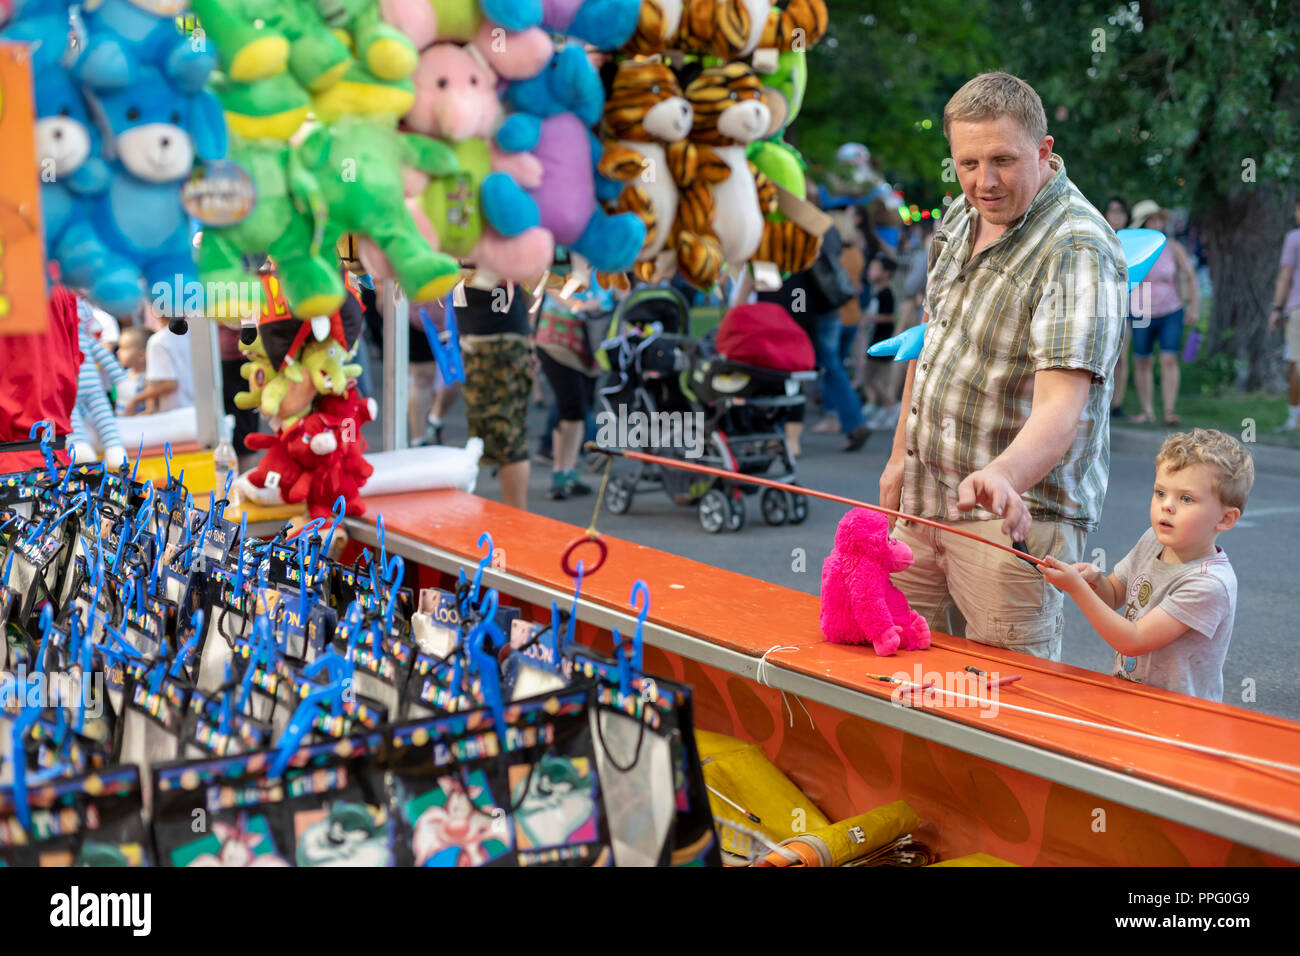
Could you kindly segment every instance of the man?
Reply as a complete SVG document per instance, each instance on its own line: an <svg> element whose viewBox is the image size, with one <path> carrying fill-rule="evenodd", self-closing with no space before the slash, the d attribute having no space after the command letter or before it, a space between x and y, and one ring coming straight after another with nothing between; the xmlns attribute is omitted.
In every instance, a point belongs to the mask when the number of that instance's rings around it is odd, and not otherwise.
<svg viewBox="0 0 1300 956"><path fill-rule="evenodd" d="M1269 317L1269 331L1276 332L1285 317L1285 359L1288 364L1289 390L1288 399L1289 411L1283 430L1300 429L1300 228L1288 232L1285 238L1281 260L1281 265L1274 296L1274 305ZM1295 220L1300 226L1300 197L1295 204Z"/></svg>
<svg viewBox="0 0 1300 956"><path fill-rule="evenodd" d="M1111 384L1126 307L1126 268L1117 236L1069 179L1053 147L1040 98L1028 84L1003 72L971 79L946 105L943 125L964 197L951 205L931 243L925 311L929 326L923 352L909 370L891 457L880 480L881 502L907 513L951 523L1002 545L1024 540L1030 553L1071 563L1080 560L1087 531L1095 530L1106 488L1109 462L1108 414ZM1059 660L1063 627L1063 598L1032 566L1004 552L939 530L903 523L896 535L912 549L916 563L893 580L936 629L1042 657Z"/></svg>
<svg viewBox="0 0 1300 956"><path fill-rule="evenodd" d="M521 293L511 297L504 286L488 290L465 288L465 305L457 305L453 299L453 313L459 329L465 375L463 393L470 435L484 440L483 465L498 467L503 503L527 511L527 490L530 474L526 422L531 383L531 346L528 302Z"/></svg>

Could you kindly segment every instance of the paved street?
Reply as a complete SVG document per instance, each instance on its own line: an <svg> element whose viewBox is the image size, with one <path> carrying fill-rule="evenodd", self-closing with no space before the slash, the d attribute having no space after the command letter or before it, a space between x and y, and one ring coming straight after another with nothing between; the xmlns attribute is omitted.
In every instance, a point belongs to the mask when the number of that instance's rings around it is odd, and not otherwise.
<svg viewBox="0 0 1300 956"><path fill-rule="evenodd" d="M1225 701L1300 720L1300 648L1295 605L1300 583L1300 478L1259 474L1246 514L1238 527L1219 540L1232 559L1239 583L1237 619L1225 670ZM757 496L746 500L748 519L741 533L711 535L701 529L695 509L674 506L661 491L639 495L626 516L610 515L603 507L597 525L602 532L791 588L818 593L821 563L831 548L836 524L846 508L811 499L809 519L801 526L768 527L762 520ZM1112 456L1111 484L1101 528L1088 539L1087 550L1103 549L1108 568L1123 557L1149 525L1148 508L1154 471L1153 457L1117 453ZM878 477L887 457L888 437L874 434L865 449L854 456L839 453L840 437L806 434L799 476L801 485L875 502ZM1113 653L1068 599L1063 660L1079 667L1108 671ZM534 463L529 509L583 527L590 521L594 498L585 496L557 503L546 498L550 469ZM450 416L446 437L449 444L464 444L464 414L459 406ZM478 491L500 501L499 486L485 468ZM530 416L530 449L544 426L544 415L535 408ZM806 549L806 571L792 571L794 551ZM1254 681L1254 702L1241 702L1246 681ZM585 476L595 492L600 476ZM619 462L615 470L631 469L631 463Z"/></svg>

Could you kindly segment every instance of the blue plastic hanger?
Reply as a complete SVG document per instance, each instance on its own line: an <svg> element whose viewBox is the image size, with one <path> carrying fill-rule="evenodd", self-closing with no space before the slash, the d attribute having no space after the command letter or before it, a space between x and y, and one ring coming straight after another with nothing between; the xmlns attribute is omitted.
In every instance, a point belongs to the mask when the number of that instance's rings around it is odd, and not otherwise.
<svg viewBox="0 0 1300 956"><path fill-rule="evenodd" d="M500 684L499 666L495 651L507 642L494 620L494 614L483 618L471 631L466 641L471 669L479 678L481 695L495 717L498 734L505 732L504 700ZM485 647L489 640L493 642L491 648Z"/></svg>
<svg viewBox="0 0 1300 956"><path fill-rule="evenodd" d="M236 597L241 596L244 576L244 545L247 528L247 513L243 512L241 516L237 545L237 567L233 587Z"/></svg>
<svg viewBox="0 0 1300 956"><path fill-rule="evenodd" d="M143 449L143 437L142 437L139 444L135 461L131 471L130 478L132 484L134 485L137 479L138 469L139 464L142 457Z"/></svg>
<svg viewBox="0 0 1300 956"><path fill-rule="evenodd" d="M404 577L404 561L400 555L394 555L386 568L385 581L387 588L387 594L383 614L385 630L385 636L392 633L397 591L397 585Z"/></svg>
<svg viewBox="0 0 1300 956"><path fill-rule="evenodd" d="M334 520L330 527L329 532L322 545L322 549L327 556L330 552L335 532L343 520L346 514L346 498L341 495L335 501L332 510Z"/></svg>
<svg viewBox="0 0 1300 956"><path fill-rule="evenodd" d="M169 675L174 678L179 677L182 669L188 658L197 645L202 634L204 617L202 609L195 611L191 619L193 629L193 633L181 647L176 654L173 664L169 671Z"/></svg>
<svg viewBox="0 0 1300 956"><path fill-rule="evenodd" d="M40 449L44 459L49 479L53 482L58 480L58 465L50 445L55 436L53 421L47 420L41 420L33 424L29 430L29 440L35 439L38 430L42 432L42 436L40 440Z"/></svg>
<svg viewBox="0 0 1300 956"><path fill-rule="evenodd" d="M491 563L494 552L494 546L490 533L484 530L479 537L476 546L482 548L486 541L487 553L479 560L470 591L467 598L466 606L458 608L463 620L468 618L468 608L478 602L483 572ZM463 568L459 568L458 583L462 587L468 580Z"/></svg>
<svg viewBox="0 0 1300 956"><path fill-rule="evenodd" d="M332 715L336 716L342 712L343 694L351 673L351 664L331 650L303 669L306 677L314 677L323 670L327 672L328 678L325 684L309 692L297 707L278 744L276 754L268 770L268 775L273 778L282 776L290 760L299 747L303 738L311 727L318 708L328 701Z"/></svg>
<svg viewBox="0 0 1300 956"><path fill-rule="evenodd" d="M650 604L649 588L643 580L636 580L629 600L633 607L637 608L639 595L643 602L639 610L630 655L624 646L629 642L622 638L617 628L613 629L614 647L618 668L620 691L623 696L631 695L631 682L634 672L638 674L642 671L643 627L648 615Z"/></svg>

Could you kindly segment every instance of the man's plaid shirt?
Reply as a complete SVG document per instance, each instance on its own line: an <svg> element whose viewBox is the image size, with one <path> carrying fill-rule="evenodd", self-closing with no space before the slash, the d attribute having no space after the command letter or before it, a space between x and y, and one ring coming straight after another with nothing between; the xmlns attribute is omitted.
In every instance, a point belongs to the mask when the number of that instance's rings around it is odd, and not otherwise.
<svg viewBox="0 0 1300 956"><path fill-rule="evenodd" d="M902 503L904 512L946 521L985 520L997 517L978 507L965 515L956 508L958 484L971 473L987 466L1011 444L1031 414L1035 372L1052 369L1082 369L1093 373L1093 384L1072 445L1052 471L1022 496L1033 518L1065 522L1095 531L1107 487L1109 464L1109 407L1113 388L1112 377L1127 312L1127 268L1119 240L1102 216L1067 177L1061 158L1053 154L1049 161L1056 175L1043 187L1024 216L973 258L969 256L977 214L964 196L952 204L936 232L930 253L926 305L930 322L917 368L907 419Z"/></svg>

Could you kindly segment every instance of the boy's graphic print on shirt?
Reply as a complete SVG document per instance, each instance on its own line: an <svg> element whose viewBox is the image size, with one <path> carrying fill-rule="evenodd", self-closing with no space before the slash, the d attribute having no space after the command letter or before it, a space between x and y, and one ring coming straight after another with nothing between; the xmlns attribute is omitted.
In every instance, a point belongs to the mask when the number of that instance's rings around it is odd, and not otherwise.
<svg viewBox="0 0 1300 956"><path fill-rule="evenodd" d="M1152 584L1145 574L1141 574L1132 581L1128 590L1128 600L1125 607L1125 618L1133 623L1138 620L1141 611L1145 609L1151 597L1153 589ZM1129 676L1136 668L1138 661L1137 657L1127 655L1124 660L1124 674L1118 675L1135 682L1142 683L1136 678Z"/></svg>

